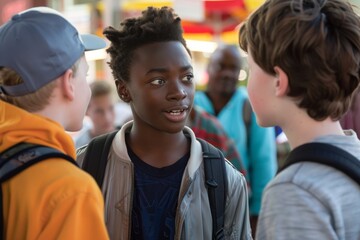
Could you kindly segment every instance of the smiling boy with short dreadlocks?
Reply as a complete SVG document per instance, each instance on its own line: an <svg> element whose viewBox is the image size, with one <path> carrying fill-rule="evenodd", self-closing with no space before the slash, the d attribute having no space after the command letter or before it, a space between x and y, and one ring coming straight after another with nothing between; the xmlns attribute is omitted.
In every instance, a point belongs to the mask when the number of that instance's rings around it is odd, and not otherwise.
<svg viewBox="0 0 360 240"><path fill-rule="evenodd" d="M112 42L108 52L111 58L109 65L114 76L118 94L122 100L130 105L134 120L125 124L115 136L110 149L102 190L105 198L107 226L111 239L213 239L212 216L205 180L202 146L191 129L185 126L192 107L195 89L191 55L183 38L180 18L170 8L164 7L160 9L149 7L140 17L127 19L122 22L119 30L109 27L105 29L104 34ZM251 239L249 223L248 196L245 179L231 164L225 163L226 175L226 202L224 214L224 235L226 239ZM83 161L84 154L80 149L79 162Z"/></svg>

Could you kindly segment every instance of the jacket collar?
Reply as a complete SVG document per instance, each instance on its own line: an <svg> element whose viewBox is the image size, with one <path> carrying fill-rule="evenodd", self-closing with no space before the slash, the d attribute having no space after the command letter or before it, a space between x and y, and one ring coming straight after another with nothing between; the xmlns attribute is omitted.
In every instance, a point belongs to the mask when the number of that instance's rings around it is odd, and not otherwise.
<svg viewBox="0 0 360 240"><path fill-rule="evenodd" d="M189 127L185 126L184 129L184 133L187 133L190 137L191 138L191 142L190 157L186 168L189 176L192 180L193 178L195 173L201 164L202 160L202 153L201 144L197 141L195 136L193 132ZM127 161L131 162L127 149L125 139L125 134L131 127L134 121L130 121L123 125L119 132L115 135L115 140L112 146L113 150L123 161Z"/></svg>

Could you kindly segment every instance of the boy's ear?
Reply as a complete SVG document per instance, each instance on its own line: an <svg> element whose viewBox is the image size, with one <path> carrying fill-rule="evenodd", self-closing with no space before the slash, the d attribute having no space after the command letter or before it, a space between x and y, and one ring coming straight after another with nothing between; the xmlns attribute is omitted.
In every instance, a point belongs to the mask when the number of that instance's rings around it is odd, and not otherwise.
<svg viewBox="0 0 360 240"><path fill-rule="evenodd" d="M73 71L70 69L69 69L59 78L61 78L60 80L61 88L63 96L71 101L74 99L75 95L75 91L73 75Z"/></svg>
<svg viewBox="0 0 360 240"><path fill-rule="evenodd" d="M278 96L284 96L287 94L289 85L288 82L288 77L287 75L280 67L276 66L275 65L274 70L276 74L276 78L275 95Z"/></svg>
<svg viewBox="0 0 360 240"><path fill-rule="evenodd" d="M129 102L131 101L131 97L128 90L127 91L127 87L124 81L120 80L116 80L115 82L118 95L122 101L123 100L125 102Z"/></svg>

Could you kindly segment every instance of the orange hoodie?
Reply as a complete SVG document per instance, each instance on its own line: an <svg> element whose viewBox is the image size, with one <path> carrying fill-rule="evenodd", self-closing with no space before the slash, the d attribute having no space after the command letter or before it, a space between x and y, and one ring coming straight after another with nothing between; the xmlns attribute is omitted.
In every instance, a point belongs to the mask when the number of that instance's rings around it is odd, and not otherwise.
<svg viewBox="0 0 360 240"><path fill-rule="evenodd" d="M42 239L46 240L55 239L92 239L96 240L109 239L104 222L104 203L101 193L94 180L87 174L70 162L62 159L48 159L33 165L2 184L3 200L4 228L6 239ZM71 138L58 123L38 115L29 113L12 105L0 100L0 152L20 142L36 143L56 148L75 159L75 147Z"/></svg>

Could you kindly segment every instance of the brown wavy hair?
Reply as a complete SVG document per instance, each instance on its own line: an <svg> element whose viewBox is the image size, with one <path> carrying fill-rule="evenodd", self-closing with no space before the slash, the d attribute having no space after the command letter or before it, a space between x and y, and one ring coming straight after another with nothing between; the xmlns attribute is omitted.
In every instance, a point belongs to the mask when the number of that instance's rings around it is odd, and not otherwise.
<svg viewBox="0 0 360 240"><path fill-rule="evenodd" d="M275 76L274 66L278 66L285 71L289 80L289 88L288 95L294 98L300 108L306 109L309 116L316 120L322 120L330 116L332 120L338 120L348 109L351 103L351 99L359 85L360 43L360 19L350 4L344 0L268 0L256 10L240 28L239 35L239 44L242 49L250 52L255 62L266 72Z"/></svg>

